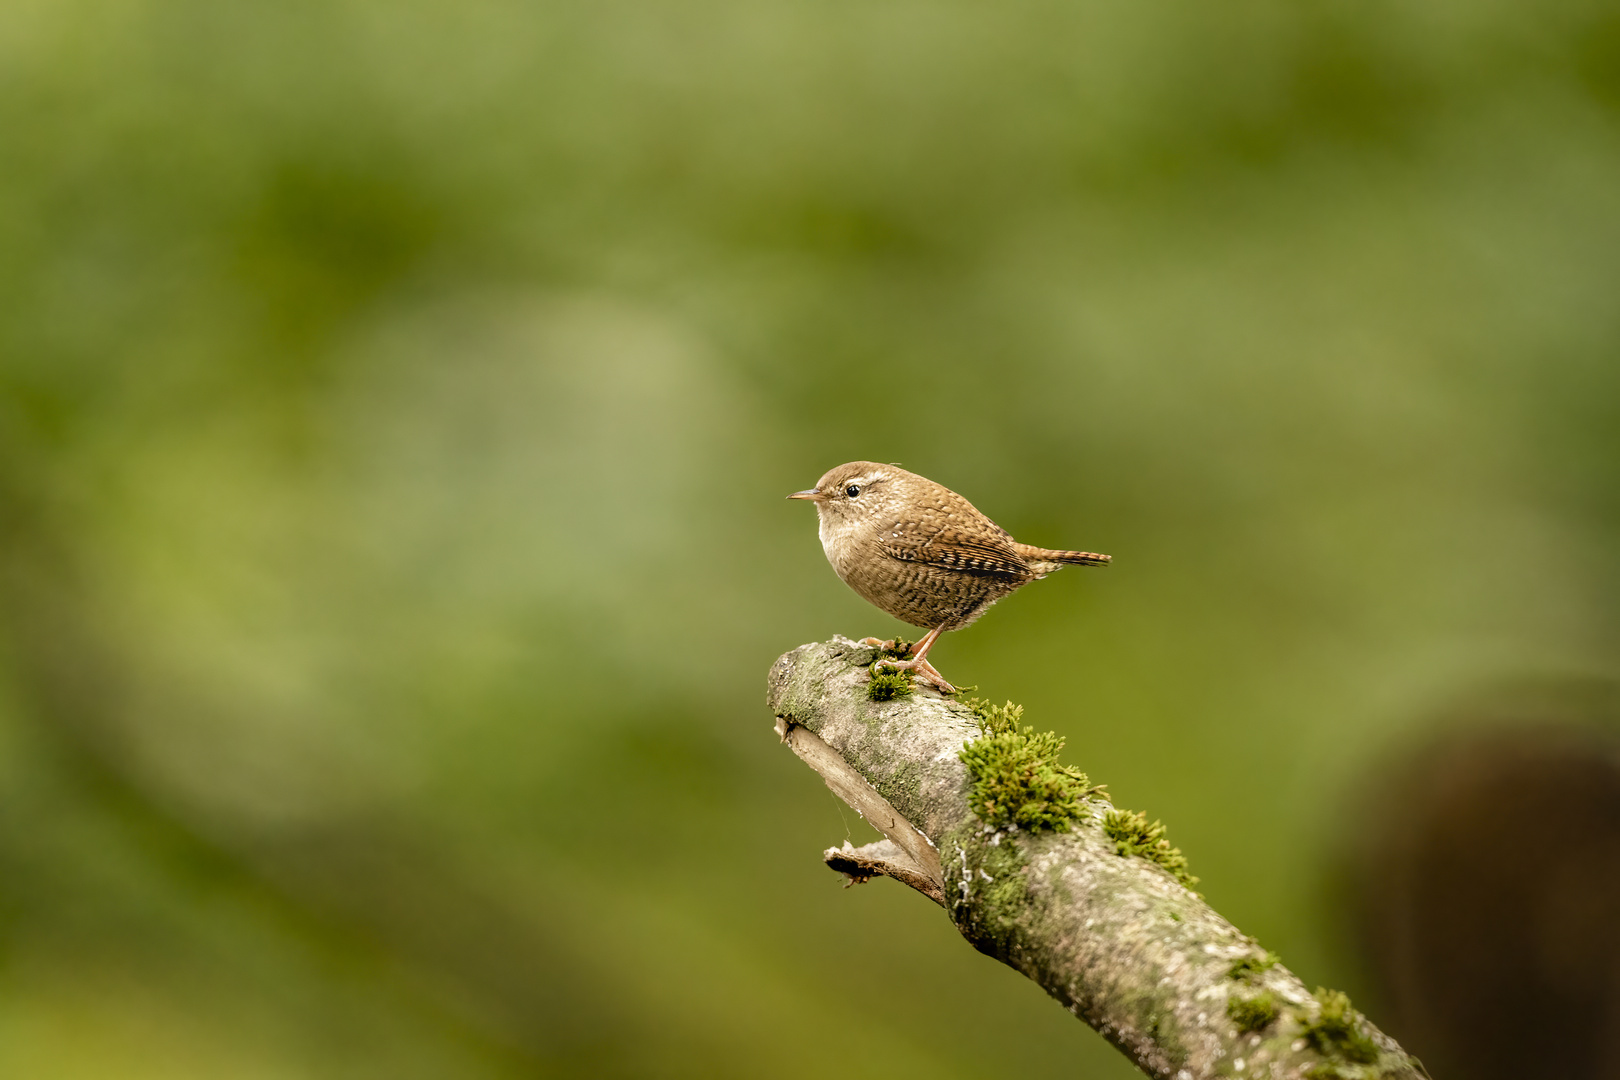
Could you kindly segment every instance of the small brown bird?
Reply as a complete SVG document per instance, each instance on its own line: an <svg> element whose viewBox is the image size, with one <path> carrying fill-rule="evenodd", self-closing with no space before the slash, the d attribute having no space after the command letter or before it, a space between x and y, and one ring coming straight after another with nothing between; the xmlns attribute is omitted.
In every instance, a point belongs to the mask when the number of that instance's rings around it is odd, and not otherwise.
<svg viewBox="0 0 1620 1080"><path fill-rule="evenodd" d="M946 694L956 691L925 658L941 633L968 626L1001 597L1066 565L1105 565L1112 556L1088 552L1051 550L1019 543L960 495L928 479L892 465L857 460L827 471L814 488L787 496L816 502L820 523L819 533L825 554L840 578L862 597L894 617L929 632L906 652L908 660L879 662L915 673ZM893 643L868 638L865 643L892 648Z"/></svg>

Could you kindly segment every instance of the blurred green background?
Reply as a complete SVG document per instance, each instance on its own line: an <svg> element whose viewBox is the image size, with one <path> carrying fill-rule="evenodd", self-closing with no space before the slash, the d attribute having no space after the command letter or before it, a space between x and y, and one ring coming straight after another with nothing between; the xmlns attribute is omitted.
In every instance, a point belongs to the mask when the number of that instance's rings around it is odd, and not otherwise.
<svg viewBox="0 0 1620 1080"><path fill-rule="evenodd" d="M1620 624L1620 13L1607 3L946 2L521 3L516 0L8 0L0 26L0 1074L34 1078L1135 1076L1125 1060L1021 977L967 948L938 909L887 881L844 893L818 851L871 833L775 740L762 694L769 662L799 642L900 629L839 584L819 551L811 509L782 499L845 459L893 460L954 487L1026 542L1113 552L1109 571L1064 573L1011 599L933 653L943 671L1068 736L1067 758L1170 825L1212 903L1314 984L1361 987L1331 870L1378 764L1431 734L1448 702L1505 678L1613 675Z"/></svg>

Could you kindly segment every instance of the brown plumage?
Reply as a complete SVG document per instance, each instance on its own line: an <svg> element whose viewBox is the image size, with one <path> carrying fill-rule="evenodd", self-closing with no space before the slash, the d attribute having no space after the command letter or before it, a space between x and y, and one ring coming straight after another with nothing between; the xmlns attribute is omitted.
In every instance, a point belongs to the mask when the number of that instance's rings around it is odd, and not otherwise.
<svg viewBox="0 0 1620 1080"><path fill-rule="evenodd" d="M959 494L899 467L858 460L828 471L813 488L788 497L815 501L820 519L820 536L826 556L842 580L871 603L900 620L930 631L909 653L910 659L892 665L915 672L946 693L955 691L925 659L939 633L969 625L992 604L1018 588L1066 565L1104 565L1111 556L1088 552L1052 550L1019 543Z"/></svg>

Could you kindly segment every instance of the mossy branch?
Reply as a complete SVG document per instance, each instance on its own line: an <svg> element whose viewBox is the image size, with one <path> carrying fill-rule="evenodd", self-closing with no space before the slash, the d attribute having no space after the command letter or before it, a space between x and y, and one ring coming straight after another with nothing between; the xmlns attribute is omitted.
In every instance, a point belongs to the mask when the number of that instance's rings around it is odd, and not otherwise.
<svg viewBox="0 0 1620 1080"><path fill-rule="evenodd" d="M1337 991L1308 992L1300 980L1193 893L1185 859L1147 815L1115 810L1079 769L1056 762L1062 740L1022 724L1018 707L960 703L923 688L883 687L874 699L870 670L878 650L840 637L786 653L771 668L768 698L783 740L888 839L871 845L827 849L824 860L854 883L889 875L941 904L970 944L1032 978L1073 1014L1095 1027L1148 1075L1166 1080L1212 1080L1216 1078L1407 1080L1425 1075L1420 1064L1370 1024Z"/></svg>

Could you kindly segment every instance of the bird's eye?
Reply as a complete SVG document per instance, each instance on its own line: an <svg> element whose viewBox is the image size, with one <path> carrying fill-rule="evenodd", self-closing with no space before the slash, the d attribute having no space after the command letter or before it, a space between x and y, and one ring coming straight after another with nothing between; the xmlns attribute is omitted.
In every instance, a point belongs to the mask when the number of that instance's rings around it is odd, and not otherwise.
<svg viewBox="0 0 1620 1080"><path fill-rule="evenodd" d="M846 496L852 498L857 497L860 493L861 489L858 485L852 484L846 487L845 492Z"/></svg>

